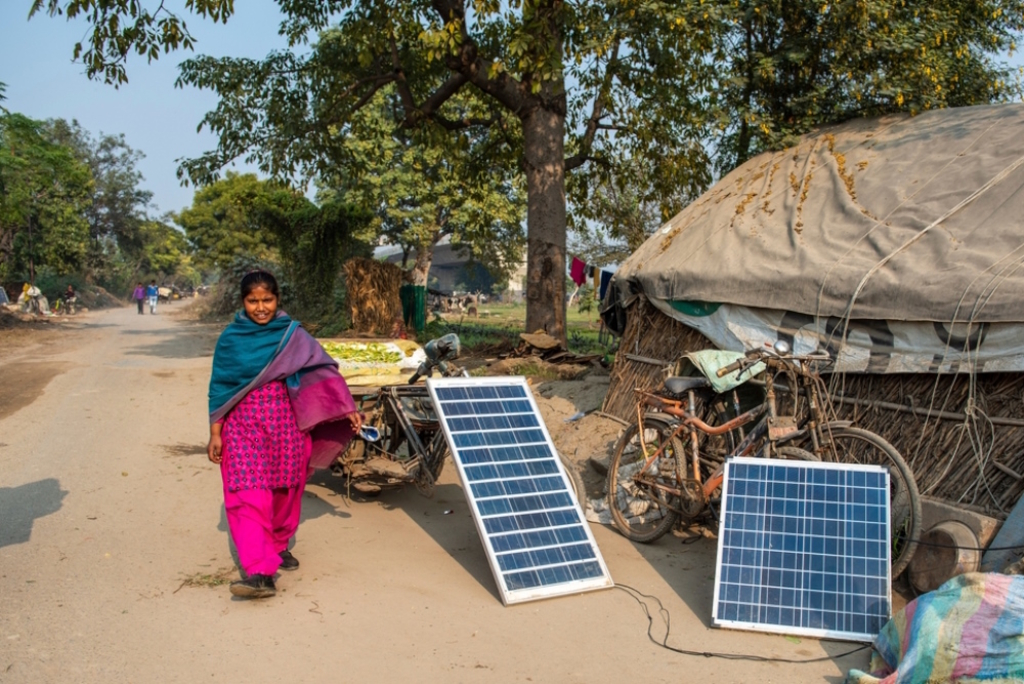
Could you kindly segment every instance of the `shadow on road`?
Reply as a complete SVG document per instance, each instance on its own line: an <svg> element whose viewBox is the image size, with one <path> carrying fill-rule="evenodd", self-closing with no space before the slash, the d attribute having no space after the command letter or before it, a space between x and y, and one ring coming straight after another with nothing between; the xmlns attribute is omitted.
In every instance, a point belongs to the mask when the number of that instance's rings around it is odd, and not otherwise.
<svg viewBox="0 0 1024 684"><path fill-rule="evenodd" d="M29 541L35 520L52 514L60 510L64 498L69 492L62 490L58 479L48 478L15 487L0 487L0 548L10 545L24 543Z"/></svg>
<svg viewBox="0 0 1024 684"><path fill-rule="evenodd" d="M353 490L351 494L353 506L368 505L373 502L387 510L402 511L431 537L438 546L462 566L464 570L497 600L501 601L462 488L457 484L446 483L436 485L432 498L423 496L412 486L383 492L376 496L366 496ZM344 477L314 476L311 482L327 488L343 496L347 496ZM306 510L309 500L305 498L303 519L306 519Z"/></svg>
<svg viewBox="0 0 1024 684"><path fill-rule="evenodd" d="M682 599L705 628L712 628L712 612L718 539L697 537L683 538L670 534L651 544L633 544L635 549L644 557L678 596ZM866 667L870 652L862 649L850 654L861 644L841 641L820 641L821 648L841 671ZM821 657L814 649L802 644L796 646L780 643L777 648L763 652L753 646L751 655L788 658L796 660ZM670 644L686 648L685 642L674 632L669 639ZM846 681L845 675L826 679L837 684ZM770 634L771 638L792 640L794 638ZM814 641L813 637L800 637L800 641ZM697 535L697 530L693 529L686 533ZM737 643L752 644L751 640Z"/></svg>
<svg viewBox="0 0 1024 684"><path fill-rule="evenodd" d="M126 350L125 354L131 356L153 356L162 358L177 359L212 357L217 338L223 327L219 325L193 324L153 330L137 329L122 329L121 334L141 338L148 337L153 338L152 342L144 343Z"/></svg>

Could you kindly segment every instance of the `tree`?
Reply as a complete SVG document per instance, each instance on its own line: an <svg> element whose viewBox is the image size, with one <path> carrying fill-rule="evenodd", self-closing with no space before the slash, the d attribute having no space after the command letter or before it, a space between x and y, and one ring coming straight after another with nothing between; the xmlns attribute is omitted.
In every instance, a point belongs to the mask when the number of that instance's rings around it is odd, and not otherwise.
<svg viewBox="0 0 1024 684"><path fill-rule="evenodd" d="M254 174L239 174L229 171L225 178L200 189L195 193L192 206L174 215L173 220L184 229L188 241L194 251L197 267L202 270L224 269L237 257L244 255L260 260L277 260L279 256L274 236L265 230L255 207L268 205L274 188Z"/></svg>
<svg viewBox="0 0 1024 684"><path fill-rule="evenodd" d="M46 123L15 113L0 113L0 267L7 273L24 270L34 279L36 269L44 264L60 274L69 272L81 264L88 238L88 224L83 217L90 204L93 181L88 167L77 159L72 148L51 141Z"/></svg>
<svg viewBox="0 0 1024 684"><path fill-rule="evenodd" d="M91 271L101 275L114 268L114 262L121 253L128 262L139 262L148 247L145 239L153 234L144 228L153 193L140 187L144 177L136 166L144 157L143 153L129 146L123 135L101 134L96 139L76 121L56 120L49 122L49 128L54 139L75 150L79 159L89 165L94 181L92 201L85 214L89 227L90 238L88 264Z"/></svg>
<svg viewBox="0 0 1024 684"><path fill-rule="evenodd" d="M528 327L564 336L564 274L566 234L566 172L579 176L570 189L578 199L617 173L616 160L643 158L654 170L654 191L699 191L711 176L708 168L727 169L759 149L780 145L807 127L851 115L985 102L1009 94L1006 69L991 57L1012 48L1024 14L1024 0L864 0L842 3L801 0L630 0L579 2L560 0L447 0L382 2L371 0L280 0L287 17L280 28L294 47L305 46L335 21L332 41L312 51L272 53L263 61L201 58L184 63L180 83L215 90L221 102L202 122L220 136L218 149L183 165L189 179L205 183L227 162L243 154L276 176L324 171L334 163L321 143L335 135L386 85L397 87L404 127L430 126L452 131L485 129L517 155L526 177L528 204ZM88 50L76 45L91 75L122 81L124 60L132 49L153 59L160 51L192 43L183 22L161 6L152 13L134 0L35 0L33 11L74 14L89 11L93 27ZM466 118L451 110L452 98L470 88L487 102L487 116ZM200 15L223 21L232 12L233 0L191 0L186 6Z"/></svg>
<svg viewBox="0 0 1024 684"><path fill-rule="evenodd" d="M167 276L180 276L183 280L194 283L196 279L196 275L191 265L190 250L184 234L173 226L163 221L148 219L141 222L139 227L140 239L139 261L132 273L143 273L147 272Z"/></svg>
<svg viewBox="0 0 1024 684"><path fill-rule="evenodd" d="M757 153L790 145L796 137L822 124L903 111L914 113L935 108L975 105L1021 97L1020 84L1007 66L996 63L996 58L1014 51L1024 24L1024 3L1017 0L974 0L821 2L808 0L757 2L718 2L710 20L714 22L715 50L731 56L723 62L714 86L715 106L723 135L717 146L717 169L724 173Z"/></svg>
<svg viewBox="0 0 1024 684"><path fill-rule="evenodd" d="M342 256L347 253L368 253L369 249L362 241L369 218L364 211L342 201L327 201L318 206L292 187L272 181L259 179L254 175L229 172L226 177L196 191L192 206L175 215L174 219L184 230L199 269L228 271L241 259L251 262L267 262L282 265L293 288L293 297L304 310L326 313L332 309L331 294L339 273Z"/></svg>
<svg viewBox="0 0 1024 684"><path fill-rule="evenodd" d="M346 135L338 135L336 144L347 161L332 175L319 181L328 187L322 197L340 196L375 212L374 226L387 243L403 246L403 268L411 254L412 266L408 266L407 281L426 287L436 245L447 239L481 263L501 281L521 263L524 244L522 225L524 207L519 174L491 157L489 140L463 131L452 145L449 137L396 128L391 114L398 105L393 88L379 93L371 104L356 113ZM480 108L479 102L460 96L466 113Z"/></svg>
<svg viewBox="0 0 1024 684"><path fill-rule="evenodd" d="M527 187L528 289L527 327L565 337L564 282L566 230L565 173L601 156L601 137L615 130L662 156L702 154L695 144L678 145L694 132L678 126L651 126L677 107L675 93L696 92L707 69L685 33L672 30L661 6L531 0L504 5L494 0L478 0L469 8L460 0L435 0L430 6L409 1L393 3L302 0L282 4L288 16L281 28L295 47L315 39L340 13L331 44L308 54L274 53L262 61L202 58L184 63L181 83L216 90L222 101L203 121L220 136L219 149L183 166L190 180L206 183L226 161L245 154L275 176L328 168L332 162L320 142L339 129L382 88L393 83L399 94L404 127L431 125L450 131L478 129L490 132L520 159ZM117 83L124 79L123 63L131 50L155 59L161 48L183 46L190 40L182 22L162 8L152 13L129 0L99 3L88 0L37 0L32 10L72 16L88 10L93 27L88 51L76 45L76 56L83 55L88 73ZM463 89L472 89L487 102L485 116L460 119L449 103ZM231 14L231 0L199 0L191 7L197 14L221 20ZM676 89L665 94L660 78L672 73ZM565 85L574 84L571 99ZM648 40L659 49L647 50Z"/></svg>
<svg viewBox="0 0 1024 684"><path fill-rule="evenodd" d="M339 276L340 267L346 256L368 256L373 252L368 244L361 240L370 221L368 213L354 205L336 200L317 205L293 189L280 187L271 194L267 201L253 208L259 220L273 231L288 278L294 285L296 298L302 310L325 316L334 310L333 292Z"/></svg>

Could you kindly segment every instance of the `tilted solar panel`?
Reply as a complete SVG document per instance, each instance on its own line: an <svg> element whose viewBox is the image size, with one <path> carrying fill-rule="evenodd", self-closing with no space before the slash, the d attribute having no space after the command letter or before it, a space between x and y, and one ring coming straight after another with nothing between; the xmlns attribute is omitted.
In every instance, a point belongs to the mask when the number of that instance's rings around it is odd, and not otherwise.
<svg viewBox="0 0 1024 684"><path fill-rule="evenodd" d="M726 461L714 596L713 621L718 626L805 635L872 641L890 617L889 472L880 466L748 458L737 458Z"/></svg>
<svg viewBox="0 0 1024 684"><path fill-rule="evenodd" d="M494 576L505 604L613 586L612 581L572 489L525 379L521 377L427 379L427 385L453 456Z"/></svg>

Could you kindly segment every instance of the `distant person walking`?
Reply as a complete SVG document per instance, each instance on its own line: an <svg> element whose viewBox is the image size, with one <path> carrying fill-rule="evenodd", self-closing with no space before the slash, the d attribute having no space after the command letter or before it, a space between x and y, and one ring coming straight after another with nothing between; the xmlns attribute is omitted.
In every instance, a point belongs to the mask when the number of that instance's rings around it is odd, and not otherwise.
<svg viewBox="0 0 1024 684"><path fill-rule="evenodd" d="M151 315L155 313L159 294L159 290L155 280L152 280L150 285L146 287L145 295L148 300Z"/></svg>
<svg viewBox="0 0 1024 684"><path fill-rule="evenodd" d="M287 547L299 524L302 495L311 468L329 466L361 426L361 416L336 363L312 337L278 307L279 287L272 273L254 270L241 279L240 298L243 309L221 334L215 349L209 392L210 428L208 459L221 467L226 520L237 550L244 578L229 585L231 594L246 598L266 598L276 594L274 576L279 569L294 570L300 565Z"/></svg>
<svg viewBox="0 0 1024 684"><path fill-rule="evenodd" d="M142 282L138 282L133 294L133 297L137 304L137 311L139 315L144 315L144 302L146 295L146 290L144 287Z"/></svg>

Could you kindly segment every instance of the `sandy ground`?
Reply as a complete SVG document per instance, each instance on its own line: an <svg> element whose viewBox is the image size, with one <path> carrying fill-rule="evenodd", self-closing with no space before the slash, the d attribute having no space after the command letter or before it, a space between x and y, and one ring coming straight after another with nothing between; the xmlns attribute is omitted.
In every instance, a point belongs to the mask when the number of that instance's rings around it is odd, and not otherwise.
<svg viewBox="0 0 1024 684"><path fill-rule="evenodd" d="M593 531L615 581L647 593L656 639L666 636L658 601L672 620L668 644L685 649L824 661L807 664L727 660L677 654L650 643L643 608L624 590L614 589L503 607L454 469L449 463L431 500L410 489L371 499L347 499L338 479L319 475L309 486L294 551L303 566L279 578L276 598L247 602L230 598L225 582L236 577L222 509L219 472L206 459L206 388L216 329L168 315L177 303L149 317L128 308L91 313L39 330L0 330L0 681L6 683L410 681L423 682L615 682L640 677L651 682L842 682L847 669L867 666L868 651L838 658L856 645L710 628L715 548L709 539L687 546L671 535L650 546L634 545L610 529L595 524ZM618 428L594 415L569 423L564 419L598 405L608 379L596 375L576 381L537 384L536 393L558 448L582 463L591 494L601 489L601 478L585 467L587 457L605 458Z"/></svg>

